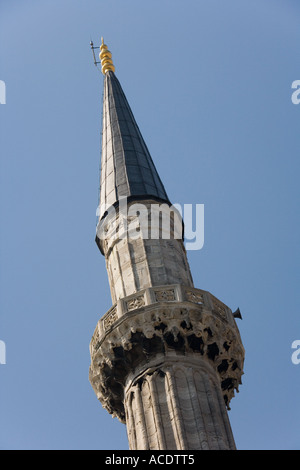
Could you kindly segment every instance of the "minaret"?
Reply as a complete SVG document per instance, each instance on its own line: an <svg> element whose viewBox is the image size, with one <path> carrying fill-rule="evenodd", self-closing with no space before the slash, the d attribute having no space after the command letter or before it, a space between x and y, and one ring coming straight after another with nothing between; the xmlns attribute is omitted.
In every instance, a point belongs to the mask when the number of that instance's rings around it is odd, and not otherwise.
<svg viewBox="0 0 300 470"><path fill-rule="evenodd" d="M115 72L111 54L102 39L100 55L104 80L102 144L101 185L96 242L101 252L105 257L113 305L99 320L90 344L91 363L89 376L93 389L105 409L126 424L130 450L175 450L236 449L228 415L229 403L240 383L243 372L244 350L233 313L230 308L208 292L194 287L183 241L183 223L168 197ZM162 222L171 218L169 234Z"/></svg>

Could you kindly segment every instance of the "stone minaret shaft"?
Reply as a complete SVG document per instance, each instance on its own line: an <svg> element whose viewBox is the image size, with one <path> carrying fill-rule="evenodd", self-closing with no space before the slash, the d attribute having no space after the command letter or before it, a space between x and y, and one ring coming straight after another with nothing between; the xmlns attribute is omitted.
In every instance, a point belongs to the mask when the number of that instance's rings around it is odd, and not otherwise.
<svg viewBox="0 0 300 470"><path fill-rule="evenodd" d="M102 40L100 56L104 81L101 183L99 214L96 241L100 250L105 257L113 305L98 322L90 344L91 361L90 381L103 407L126 424L130 450L160 450L236 449L228 417L229 403L240 383L243 372L244 350L232 310L211 294L194 287L182 237L177 236L183 224L170 202L116 75L110 53ZM169 235L162 223L169 215L171 219Z"/></svg>

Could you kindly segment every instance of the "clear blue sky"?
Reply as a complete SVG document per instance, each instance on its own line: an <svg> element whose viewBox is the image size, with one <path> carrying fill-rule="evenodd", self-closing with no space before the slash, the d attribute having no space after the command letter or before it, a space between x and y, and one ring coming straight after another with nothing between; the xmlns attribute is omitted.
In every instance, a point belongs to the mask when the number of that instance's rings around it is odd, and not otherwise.
<svg viewBox="0 0 300 470"><path fill-rule="evenodd" d="M0 449L127 449L126 428L101 407L88 381L89 343L98 319L112 306L104 259L95 245L96 211L98 198L102 93L103 77L93 64L89 42L99 43L102 35L112 51L118 77L126 94L172 203L205 204L205 243L202 250L187 252L196 287L210 291L233 309L240 307L244 319L238 323L246 351L245 373L240 391L232 401L229 414L237 446L241 449L300 449L299 421L300 365L291 363L292 342L300 338L299 304L299 180L300 106L291 103L292 81L299 80L300 6L298 0L153 0L147 3L136 0L0 0L0 79L6 82L6 105L0 105L1 127L1 162L0 201L1 217L0 340L5 341L8 362L0 367Z"/></svg>

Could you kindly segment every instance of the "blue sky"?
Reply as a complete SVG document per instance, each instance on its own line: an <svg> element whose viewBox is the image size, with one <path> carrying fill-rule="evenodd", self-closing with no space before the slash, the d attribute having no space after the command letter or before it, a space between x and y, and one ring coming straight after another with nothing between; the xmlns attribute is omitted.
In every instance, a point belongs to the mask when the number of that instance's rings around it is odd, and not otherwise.
<svg viewBox="0 0 300 470"><path fill-rule="evenodd" d="M112 52L116 71L170 198L173 203L205 204L205 242L202 250L187 252L195 286L211 292L234 310L239 306L244 319L238 323L246 352L245 373L240 391L232 401L229 415L237 446L241 449L300 449L299 422L300 365L291 363L292 341L300 339L299 308L297 302L299 287L299 143L300 106L291 103L292 81L300 79L299 54L300 33L299 26L300 6L297 0L185 0L154 0L150 2L115 0L0 0L0 79L6 83L6 104L0 106L1 126L0 208L1 212L0 277L0 339L6 343L7 363L0 366L0 449L128 449L126 428L101 407L88 381L89 343L98 319L111 307L111 300L104 259L94 242L99 183L102 76L93 64L89 41L99 44L102 35Z"/></svg>

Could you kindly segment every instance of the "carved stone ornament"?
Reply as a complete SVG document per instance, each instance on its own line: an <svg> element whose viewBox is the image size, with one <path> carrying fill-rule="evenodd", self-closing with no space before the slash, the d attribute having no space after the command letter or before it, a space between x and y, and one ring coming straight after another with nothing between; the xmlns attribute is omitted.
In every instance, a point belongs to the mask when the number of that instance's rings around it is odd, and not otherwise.
<svg viewBox="0 0 300 470"><path fill-rule="evenodd" d="M171 290L161 290L155 291L155 297L157 301L174 301L175 299L175 293L174 289L169 289Z"/></svg>
<svg viewBox="0 0 300 470"><path fill-rule="evenodd" d="M230 324L216 315L213 311L202 305L195 304L193 308L188 308L186 303L178 303L161 306L152 304L137 311L129 311L117 322L112 330L105 334L91 351L90 381L98 398L109 413L125 422L124 397L124 387L129 374L133 373L136 368L146 367L153 358L161 357L161 361L169 353L187 357L191 354L194 359L198 357L200 361L205 360L213 367L220 380L223 397L228 410L230 401L239 386L243 372L244 350L237 327L234 323Z"/></svg>
<svg viewBox="0 0 300 470"><path fill-rule="evenodd" d="M186 292L185 292L187 300L194 303L201 304L204 302L203 298L203 294L192 290L186 290Z"/></svg>
<svg viewBox="0 0 300 470"><path fill-rule="evenodd" d="M111 311L107 313L105 317L103 322L105 331L108 331L112 326L117 319L117 310L115 306Z"/></svg>
<svg viewBox="0 0 300 470"><path fill-rule="evenodd" d="M127 309L128 311L132 310L137 309L144 306L145 304L144 296L140 296L133 298L127 301Z"/></svg>
<svg viewBox="0 0 300 470"><path fill-rule="evenodd" d="M213 301L213 307L214 311L218 313L221 317L226 318L226 307L223 303L213 296L211 294L211 297Z"/></svg>

